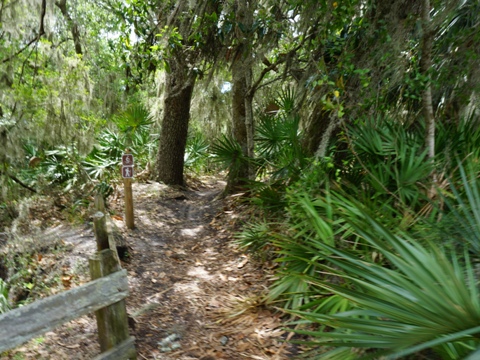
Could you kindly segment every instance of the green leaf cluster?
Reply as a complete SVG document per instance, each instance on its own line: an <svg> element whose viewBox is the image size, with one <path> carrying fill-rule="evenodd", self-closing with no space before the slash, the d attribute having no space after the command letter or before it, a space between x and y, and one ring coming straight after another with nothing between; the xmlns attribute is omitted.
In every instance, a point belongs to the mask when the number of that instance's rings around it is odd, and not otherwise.
<svg viewBox="0 0 480 360"><path fill-rule="evenodd" d="M0 314L4 313L10 310L9 297L9 288L7 283L0 278Z"/></svg>

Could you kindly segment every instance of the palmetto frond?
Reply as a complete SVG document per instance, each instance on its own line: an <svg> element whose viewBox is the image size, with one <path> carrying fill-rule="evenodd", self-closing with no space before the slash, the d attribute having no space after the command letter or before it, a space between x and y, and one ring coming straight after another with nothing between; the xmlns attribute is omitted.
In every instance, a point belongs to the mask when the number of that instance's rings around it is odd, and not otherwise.
<svg viewBox="0 0 480 360"><path fill-rule="evenodd" d="M216 141L211 147L211 151L213 155L213 160L221 164L226 168L230 169L239 167L243 161L248 161L247 157L243 153L242 149L240 145L236 140L231 137L223 136Z"/></svg>
<svg viewBox="0 0 480 360"><path fill-rule="evenodd" d="M479 346L478 336L480 332L480 299L472 263L467 253L461 258L454 254L447 254L440 247L433 243L422 244L405 234L399 236L386 229L359 203L342 197L335 197L333 203L343 209L343 216L358 235L386 260L388 266L382 266L350 250L341 250L323 242L316 243L324 254L331 254L326 261L321 261L322 257L312 258L311 265L321 273L343 278L346 282L342 285L323 280L317 276L310 276L308 281L311 285L340 296L355 304L355 309L335 314L324 314L316 312L292 311L305 319L329 327L334 330L301 331L315 337L318 345L342 348L343 355L351 351L344 348L370 349L369 353L357 353L357 358L373 359L383 356L387 359L396 359L429 348L443 348L463 342L464 356L472 349L471 345Z"/></svg>
<svg viewBox="0 0 480 360"><path fill-rule="evenodd" d="M123 112L114 118L114 122L122 133L127 134L133 134L138 131L142 131L147 130L153 122L153 119L149 112L143 105L139 104L135 104L130 106Z"/></svg>

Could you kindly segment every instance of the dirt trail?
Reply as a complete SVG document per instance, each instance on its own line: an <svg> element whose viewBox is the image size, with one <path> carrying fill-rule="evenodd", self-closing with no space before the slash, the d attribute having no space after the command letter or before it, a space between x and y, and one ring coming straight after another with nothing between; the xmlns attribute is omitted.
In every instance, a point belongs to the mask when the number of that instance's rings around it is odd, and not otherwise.
<svg viewBox="0 0 480 360"><path fill-rule="evenodd" d="M189 360L286 359L291 358L290 349L282 340L286 337L279 315L260 305L261 295L265 293L269 274L237 249L233 242L229 224L234 223L236 215L234 209L229 209L226 201L216 200L225 184L216 179L204 180L197 190L178 191L158 183L135 183L133 187L135 215L135 230L126 229L120 216L123 212L121 196L110 204L114 228L128 242L129 254L121 266L127 269L131 293L127 300L127 310L130 315L131 334L135 337L139 359ZM63 359L87 359L99 353L94 316L86 316L45 335L40 343L31 343L20 349L25 359ZM84 228L79 235L84 237L80 241L69 231L64 240L73 246L69 263L86 262L86 253L91 253L95 247L94 238Z"/></svg>
<svg viewBox="0 0 480 360"><path fill-rule="evenodd" d="M279 340L282 333L278 317L266 310L254 307L265 288L264 272L232 246L232 235L225 223L232 220L225 213L222 202L215 199L223 189L224 184L215 181L205 185L197 191L173 191L159 184L138 184L134 187L136 216L136 229L125 234L131 247L131 260L124 266L128 269L132 295L127 303L133 318L138 347L142 357L162 359L260 359L283 358ZM233 316L239 312L242 316Z"/></svg>

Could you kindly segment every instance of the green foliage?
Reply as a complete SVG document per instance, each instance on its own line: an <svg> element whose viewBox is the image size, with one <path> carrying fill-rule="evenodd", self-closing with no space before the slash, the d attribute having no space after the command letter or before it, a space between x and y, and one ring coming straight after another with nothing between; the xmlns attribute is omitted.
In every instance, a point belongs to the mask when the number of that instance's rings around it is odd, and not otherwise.
<svg viewBox="0 0 480 360"><path fill-rule="evenodd" d="M113 120L119 131L117 132L107 128L98 135L97 140L97 144L84 160L83 164L90 177L103 183L108 183L114 178L118 176L118 167L121 161L121 157L127 148L130 149L135 158L135 166L139 169L144 168L151 158L156 145L154 135L151 133L153 121L150 114L143 105L136 104L130 106L124 111L113 118Z"/></svg>
<svg viewBox="0 0 480 360"><path fill-rule="evenodd" d="M107 157L114 159L120 159L121 155L125 150L125 145L124 140L120 134L111 130L107 128L98 135L97 141L97 145L91 154L95 154L95 149L96 149Z"/></svg>
<svg viewBox="0 0 480 360"><path fill-rule="evenodd" d="M153 128L151 127L144 130L138 131L134 133L130 148L135 158L137 170L145 168L149 162L151 162L155 155L157 150L157 144L158 135L152 132Z"/></svg>
<svg viewBox="0 0 480 360"><path fill-rule="evenodd" d="M86 159L89 169L89 173L96 179L101 179L105 170L111 171L109 176L112 176L111 170L115 170L121 160L121 156L128 147L135 157L135 162L137 169L144 168L151 158L156 147L155 140L156 135L152 134L153 120L148 110L143 105L136 104L128 106L126 110L113 118L113 120L119 131L117 132L107 128L99 134L97 140L98 144Z"/></svg>
<svg viewBox="0 0 480 360"><path fill-rule="evenodd" d="M139 104L133 104L135 105L130 105L127 109L118 115L113 117L113 120L119 130L125 137L127 145L131 144L134 140L134 135L142 134L149 131L151 126L154 122L149 112L143 105Z"/></svg>
<svg viewBox="0 0 480 360"><path fill-rule="evenodd" d="M45 151L45 159L40 164L41 169L43 174L49 183L49 185L63 185L65 191L69 191L81 181L81 176L84 175L81 171L79 156L75 147L60 146L54 149Z"/></svg>
<svg viewBox="0 0 480 360"><path fill-rule="evenodd" d="M98 135L97 140L98 143L83 161L82 164L84 168L91 180L96 181L94 188L94 192L103 194L105 198L106 198L113 193L112 181L118 176L118 169L122 154L125 150L125 140L121 135L110 130L106 129Z"/></svg>
<svg viewBox="0 0 480 360"><path fill-rule="evenodd" d="M477 179L477 175L478 171L475 167L474 163L476 160L467 162L467 169L460 162L459 167L459 173L460 177L458 182L450 181L450 194L444 191L443 199L447 205L443 213L443 217L439 224L442 231L451 235L450 241L455 241L454 246L459 247L467 246L470 251L476 255L480 255L480 186Z"/></svg>
<svg viewBox="0 0 480 360"><path fill-rule="evenodd" d="M436 131L436 154L437 162L441 164L442 170L449 174L454 173L458 164L457 159L463 160L471 158L476 160L480 155L480 129L477 116L472 116L463 120L458 124L438 124ZM475 165L473 161L469 160L471 166Z"/></svg>
<svg viewBox="0 0 480 360"><path fill-rule="evenodd" d="M221 165L230 172L234 172L239 170L242 165L250 160L243 154L242 148L239 143L232 137L223 136L214 143L211 148L211 152L213 156L213 160Z"/></svg>
<svg viewBox="0 0 480 360"><path fill-rule="evenodd" d="M368 348L369 352L357 352L357 358L377 358L382 355L392 359L411 354L428 348L441 349L456 344L464 345L462 357L480 345L476 339L480 331L480 303L474 266L466 252L463 257L453 254L447 254L434 243L422 244L405 234L398 236L389 231L371 216L368 210L355 201L337 197L334 202L342 211L349 224L359 236L384 258L388 266L379 264L349 250L341 250L326 243L319 243L320 253L329 254L328 261L321 261L321 256L310 261L312 267L316 267L321 274L338 277L345 280L345 284L336 284L317 276L310 276L307 280L311 285L340 296L355 304L355 309L331 315L315 312L293 311L297 316L322 325L319 331L298 331L315 337L317 345L345 348L342 354L348 358L351 348L363 349Z"/></svg>
<svg viewBox="0 0 480 360"><path fill-rule="evenodd" d="M85 192L100 192L106 196L112 194L115 183L119 178L119 166L121 162L121 157L126 148L130 148L135 157L136 170L146 168L153 155L156 147L155 135L151 133L153 120L143 106L133 105L113 119L119 130L114 130L107 128L100 132L96 138L96 144L88 154L82 155L74 144L68 146L62 145L45 150L41 150L32 143L28 142L24 145L27 160L34 158L40 160L38 167L22 169L20 176L27 184L38 185L41 189L46 188L52 191L52 186L59 188L64 192L74 191L80 198L75 200L74 208L85 205Z"/></svg>
<svg viewBox="0 0 480 360"><path fill-rule="evenodd" d="M37 235L17 237L16 232L12 232L7 241L7 247L12 250L0 259L7 270L6 278L7 282L11 308L18 307L48 296L62 288L68 289L77 279L77 272L87 273L88 269L83 269L84 264L79 263L71 267L66 256L72 249L71 245L64 242L60 237L39 239ZM24 205L28 207L28 202L32 204L40 198L24 200ZM31 222L28 211L22 215L25 222Z"/></svg>
<svg viewBox="0 0 480 360"><path fill-rule="evenodd" d="M397 358L431 350L443 359L465 358L478 347L480 304L478 298L476 266L470 254L478 254L480 191L476 180L478 171L478 127L470 121L451 128L446 126L438 128L439 148L436 164L428 160L423 145L423 130L420 126L407 128L402 122L385 119L374 119L350 125L340 137L348 146L340 164L335 158L327 158L302 170L300 179L276 193L276 199L284 199L278 216L286 220L280 226L276 223L261 225L269 235L266 239L247 228L241 235L244 244L259 252L263 245L277 249L276 260L280 265L266 302L278 305L291 314L303 318L297 322L304 329L297 331L312 338L308 344L317 348L307 356L324 359ZM452 175L449 189L443 182L438 184L442 199L427 199L432 170L442 167ZM267 139L281 139L279 130L263 124L262 131L273 135ZM254 198L254 203L264 205L260 200L271 198L271 191ZM282 148L273 141L264 147L266 152ZM467 160L467 170L454 160L455 156ZM271 190L271 183L266 183L263 189Z"/></svg>
<svg viewBox="0 0 480 360"><path fill-rule="evenodd" d="M283 209L285 205L284 198L286 186L297 179L308 164L301 145L300 117L296 110L297 95L292 88L288 87L279 92L275 102L280 109L274 113L258 112L259 121L255 129L255 149L256 157L252 160L245 155L245 150L231 137L220 138L211 148L215 161L220 163L229 170L229 174L235 174L247 164L254 169L256 177L264 181L249 180L247 186L252 194L251 201L269 211L277 211Z"/></svg>
<svg viewBox="0 0 480 360"><path fill-rule="evenodd" d="M187 141L186 149L184 159L184 164L186 168L197 173L203 170L207 172L209 165L209 150L210 144L201 132L197 132L194 136L190 136Z"/></svg>
<svg viewBox="0 0 480 360"><path fill-rule="evenodd" d="M480 193L476 179L476 167L458 166L459 176L451 180L450 193L443 189L445 205L442 216L435 222L417 218L415 226L402 226L406 205L378 206L378 202L365 202L355 193L356 200L352 200L352 187L335 185L330 189L323 171L313 172L288 190L286 224L270 234L271 243L278 251L279 272L266 300L279 304L291 314L303 318L297 324L304 324L298 332L313 338L308 344L316 348L308 357L322 359L397 358L424 351L433 351L444 359L464 358L478 347L480 307L477 285L478 281L475 263L470 254L478 254L478 235ZM443 247L450 234L457 240L452 247ZM473 165L477 165L477 159L471 157ZM392 146L390 154L397 154ZM316 325L308 329L307 324ZM384 147L381 152L389 153ZM372 156L380 153L371 151Z"/></svg>
<svg viewBox="0 0 480 360"><path fill-rule="evenodd" d="M4 281L0 278L0 314L4 313L10 310L10 305L8 300L9 298L9 288L6 282Z"/></svg>
<svg viewBox="0 0 480 360"><path fill-rule="evenodd" d="M415 130L409 130L401 123L393 119L371 119L349 127L345 134L345 138L351 149L340 175L341 179L352 186L354 192L363 189L360 194L365 202L375 201L379 204L384 203L390 204L393 208L418 210L426 203L425 186L434 168L434 164L427 157L427 153L423 145L423 135Z"/></svg>
<svg viewBox="0 0 480 360"><path fill-rule="evenodd" d="M259 122L256 127L255 140L257 156L252 163L256 170L256 175L263 181L250 181L249 188L252 194L251 199L252 203L272 213L283 210L285 206L285 195L288 185L296 181L309 163L303 151L301 143L302 135L300 128L300 115L296 112L297 94L289 86L280 92L275 100L279 110L274 113L259 113Z"/></svg>
<svg viewBox="0 0 480 360"><path fill-rule="evenodd" d="M268 302L285 300L282 306L287 309L297 309L313 300L312 295L312 290L309 277L317 274L317 268L313 263L326 259L330 254L324 251L324 244L335 246L339 234L346 234L344 239L348 239L349 232L344 220L335 213L330 192L327 188L322 195L311 202L308 194L302 191L290 192L287 198L287 215L288 223L284 231L273 235L271 243L277 250L278 256L275 261L281 264L279 277L272 286L267 297Z"/></svg>
<svg viewBox="0 0 480 360"><path fill-rule="evenodd" d="M257 134L255 138L258 150L258 155L257 162L259 165L259 174L270 173L273 178L294 179L299 173L304 165L306 164L304 155L300 144L299 125L300 118L297 116L283 114L274 116L265 115L261 116L257 129Z"/></svg>
<svg viewBox="0 0 480 360"><path fill-rule="evenodd" d="M286 204L285 194L287 187L283 179L278 179L274 180L271 180L267 182L263 181L250 182L248 187L252 193L252 197L249 199L252 204L258 207L272 216L277 215L285 209Z"/></svg>
<svg viewBox="0 0 480 360"><path fill-rule="evenodd" d="M88 177L81 169L81 162L91 147L97 131L105 125L105 119L117 110L124 93L123 79L126 75L117 58L119 48L114 45L113 34L118 34L118 23L103 2L81 1L67 4L69 16L64 16L55 3L48 4L40 2L32 3L24 0L5 3L0 14L0 26L2 31L0 51L0 91L2 98L0 109L0 131L2 135L0 151L0 162L9 166L8 175L13 175L25 184L39 191L46 191L54 185L72 189L87 181ZM2 180L2 200L10 201L31 194L7 178ZM24 155L35 156L42 160L38 168L27 168ZM72 31L77 28L83 54L78 53L72 38ZM36 154L23 148L24 143L35 149ZM45 12L40 8L46 4Z"/></svg>
<svg viewBox="0 0 480 360"><path fill-rule="evenodd" d="M270 242L270 225L265 222L257 222L253 223L248 223L243 225L243 230L235 236L236 240L235 242L240 246L238 247L245 249L255 255L262 254L265 252L265 247L269 246Z"/></svg>
<svg viewBox="0 0 480 360"><path fill-rule="evenodd" d="M247 223L236 241L255 255L275 248L280 271L269 296L269 302L281 304L318 328L306 333L317 338L319 344L338 347L321 358L340 359L381 356L395 357L431 347L445 359L464 358L479 345L472 334L478 323L477 277L471 257L480 253L480 191L478 184L480 137L478 118L479 3L475 0L453 2L435 1L431 15L435 31L430 72L420 71L423 35L416 1L319 1L249 2L253 21L241 22L232 2L210 1L202 3L141 0L88 1L69 2L70 20L48 6L46 19L40 19L40 1L33 8L28 1L6 2L0 12L0 91L2 95L0 114L1 209L11 210L15 184L11 174L39 190L56 187L68 192L79 191L83 197L93 188L106 195L113 193L121 155L127 147L132 149L138 170L148 165L157 147L149 105L158 103L162 90L157 72L174 70L174 57L187 60L189 70L199 77L229 79L226 63L245 60L248 53L253 62L248 92L261 104L260 95L274 93L275 81L282 89L274 99L279 112L255 114L255 159L247 158L245 149L229 137L221 137L211 147L200 132L189 138L184 161L189 170L197 172L210 167L208 152L234 176L249 167L257 177L246 185L255 204L273 221ZM346 124L327 157L314 162L306 158L301 145L312 109L328 112L325 121L342 120ZM431 84L436 120L436 158L430 161L425 150L421 100L426 84ZM226 108L229 90L213 92L197 91L197 95ZM138 92L150 100L148 109L135 103L118 112L126 94L139 100ZM84 53L80 55L71 40L73 25L78 25ZM19 283L31 292L37 285L24 273ZM228 128L222 116L216 116L215 135ZM34 157L42 159L38 168L27 168L27 161ZM81 197L73 200L72 213L87 200ZM430 196L435 184L440 196ZM213 116L201 114L211 125ZM434 169L438 182L431 182Z"/></svg>
<svg viewBox="0 0 480 360"><path fill-rule="evenodd" d="M299 173L307 163L301 146L300 117L296 111L295 105L297 100L297 96L294 90L290 88L286 88L279 93L275 101L280 110L273 114L267 114L263 113L259 114L259 123L256 128L255 138L258 156L256 160L258 164L258 172L260 175L269 173L273 179L293 180L298 177Z"/></svg>
<svg viewBox="0 0 480 360"><path fill-rule="evenodd" d="M119 157L108 157L103 153L95 150L84 160L83 164L87 172L92 179L102 179L107 180L115 169L118 167Z"/></svg>

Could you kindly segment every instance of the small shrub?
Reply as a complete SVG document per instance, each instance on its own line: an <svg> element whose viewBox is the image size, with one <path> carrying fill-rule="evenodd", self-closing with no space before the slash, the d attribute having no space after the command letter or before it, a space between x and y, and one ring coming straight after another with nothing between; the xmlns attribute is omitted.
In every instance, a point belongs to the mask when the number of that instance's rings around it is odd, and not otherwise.
<svg viewBox="0 0 480 360"><path fill-rule="evenodd" d="M0 314L4 313L10 310L9 297L9 288L6 282L0 278Z"/></svg>
<svg viewBox="0 0 480 360"><path fill-rule="evenodd" d="M244 249L251 253L255 255L260 256L265 252L267 247L271 244L271 231L268 224L264 222L257 223L248 223L243 225L243 229L240 233L236 234L236 242L240 248Z"/></svg>

